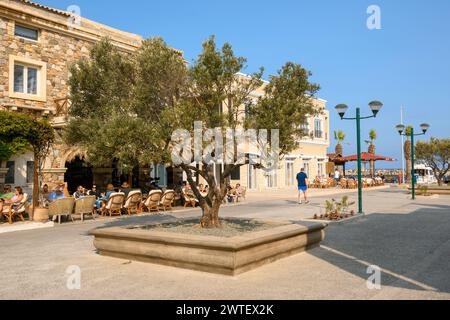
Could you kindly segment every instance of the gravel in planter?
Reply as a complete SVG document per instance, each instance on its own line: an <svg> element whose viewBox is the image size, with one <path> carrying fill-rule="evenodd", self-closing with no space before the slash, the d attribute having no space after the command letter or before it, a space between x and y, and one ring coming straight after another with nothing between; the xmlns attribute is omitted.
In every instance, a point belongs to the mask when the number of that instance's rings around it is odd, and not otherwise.
<svg viewBox="0 0 450 320"><path fill-rule="evenodd" d="M153 231L166 232L199 235L230 238L241 235L246 233L262 231L286 225L285 223L266 223L254 220L234 219L227 219L225 220L221 220L222 228L208 229L201 228L198 220L189 220L142 226L138 228Z"/></svg>

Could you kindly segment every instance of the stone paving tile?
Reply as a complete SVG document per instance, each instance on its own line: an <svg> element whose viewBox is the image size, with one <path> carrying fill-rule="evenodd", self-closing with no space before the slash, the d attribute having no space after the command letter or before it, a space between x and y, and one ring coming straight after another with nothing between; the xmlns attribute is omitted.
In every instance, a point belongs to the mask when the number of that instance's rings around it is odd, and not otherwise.
<svg viewBox="0 0 450 320"><path fill-rule="evenodd" d="M122 219L90 221L83 223L68 223L53 228L5 234L0 234L0 270L12 269L16 272L3 273L0 279L0 298L15 299L353 299L450 299L450 277L447 272L450 261L450 197L435 199L419 198L414 204L402 190L388 189L364 192L366 216L362 218L340 224L331 225L327 228L325 240L320 248L287 258L235 277L229 277L144 263L133 262L96 255L88 230L99 226L136 224L158 221L165 221L179 217L201 217L198 209L159 215L152 215ZM223 207L222 216L230 216L300 220L311 215L331 195L314 195L310 206L301 206L295 204L295 195L287 197ZM367 268L371 263L382 268L382 290L368 290L366 283L368 277ZM68 290L66 284L68 277L65 270L74 264L82 269L81 290Z"/></svg>

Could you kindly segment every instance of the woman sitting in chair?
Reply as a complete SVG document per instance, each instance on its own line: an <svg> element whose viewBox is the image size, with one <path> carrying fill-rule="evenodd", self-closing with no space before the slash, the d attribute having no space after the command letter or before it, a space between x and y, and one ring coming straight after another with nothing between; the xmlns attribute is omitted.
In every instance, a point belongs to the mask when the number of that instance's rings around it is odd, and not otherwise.
<svg viewBox="0 0 450 320"><path fill-rule="evenodd" d="M96 201L96 206L98 210L104 211L106 205L111 195L111 194L115 193L115 190L113 185L112 184L108 184L107 187L106 194L101 198Z"/></svg>
<svg viewBox="0 0 450 320"><path fill-rule="evenodd" d="M20 187L15 187L15 195L10 199L9 200L5 199L0 199L0 219L4 218L3 217L3 212L4 208L9 210L9 208L14 209L20 205L24 197L23 189Z"/></svg>

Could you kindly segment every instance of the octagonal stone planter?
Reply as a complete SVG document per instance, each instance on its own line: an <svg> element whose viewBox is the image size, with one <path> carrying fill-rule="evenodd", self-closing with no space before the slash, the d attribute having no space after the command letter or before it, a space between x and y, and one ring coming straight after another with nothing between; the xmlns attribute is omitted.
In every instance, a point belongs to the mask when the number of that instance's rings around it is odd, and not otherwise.
<svg viewBox="0 0 450 320"><path fill-rule="evenodd" d="M285 257L293 255L316 247L324 239L326 224L302 222L302 224L290 224L274 227L267 230L255 232L249 232L239 236L228 238L156 231L131 228L117 227L97 229L90 232L95 237L94 244L99 254L117 258L146 262L212 273L234 276Z"/></svg>

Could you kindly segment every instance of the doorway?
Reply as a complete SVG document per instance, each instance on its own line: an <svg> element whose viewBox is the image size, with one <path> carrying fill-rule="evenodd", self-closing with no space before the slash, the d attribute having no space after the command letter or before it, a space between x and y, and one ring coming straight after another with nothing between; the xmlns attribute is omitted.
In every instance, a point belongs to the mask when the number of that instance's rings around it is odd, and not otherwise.
<svg viewBox="0 0 450 320"><path fill-rule="evenodd" d="M91 189L93 184L93 173L92 166L88 165L84 160L84 158L76 157L72 162L66 162L66 166L67 170L65 174L64 179L68 185L68 189L71 194L75 192L78 186L81 185L87 189Z"/></svg>

